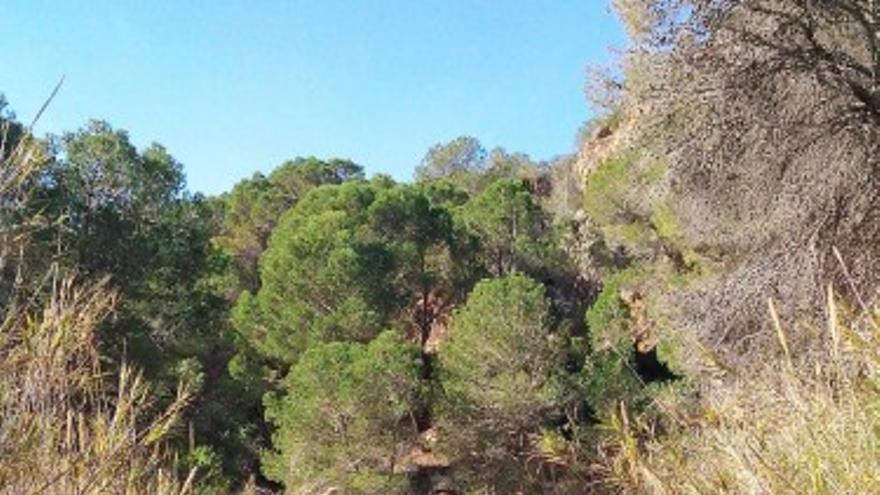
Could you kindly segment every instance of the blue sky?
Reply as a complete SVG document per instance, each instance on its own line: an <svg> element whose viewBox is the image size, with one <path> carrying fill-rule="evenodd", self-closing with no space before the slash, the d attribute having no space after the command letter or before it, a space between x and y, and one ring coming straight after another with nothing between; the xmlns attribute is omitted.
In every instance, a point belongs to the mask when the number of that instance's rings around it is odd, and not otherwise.
<svg viewBox="0 0 880 495"><path fill-rule="evenodd" d="M487 148L499 146L543 159L572 150L576 130L590 114L582 92L586 65L606 62L623 42L623 31L604 0L560 1L455 0L367 1L81 1L5 0L0 13L0 88L20 118L29 121L61 75L67 75L63 88L35 130L42 133L76 129L90 118L100 118L128 131L136 144L162 143L184 165L191 191L219 193L258 170L267 172L285 159L297 156L348 157L365 166L368 173L386 173L406 181L430 145L464 134L478 137Z"/></svg>

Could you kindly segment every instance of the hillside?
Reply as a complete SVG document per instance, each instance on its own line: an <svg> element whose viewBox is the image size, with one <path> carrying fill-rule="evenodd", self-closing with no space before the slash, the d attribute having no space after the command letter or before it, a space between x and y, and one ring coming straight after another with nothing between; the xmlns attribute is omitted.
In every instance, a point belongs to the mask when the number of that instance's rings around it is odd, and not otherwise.
<svg viewBox="0 0 880 495"><path fill-rule="evenodd" d="M612 69L591 74L587 87L597 115L581 129L576 151L543 163L465 135L428 148L410 183L366 173L348 158L298 157L238 182L229 192L209 197L187 191L182 165L160 144L138 149L125 131L97 119L61 136L39 138L0 103L0 493L115 494L724 494L880 493L880 35L878 6L866 1L620 2L615 5L630 33L630 44Z"/></svg>

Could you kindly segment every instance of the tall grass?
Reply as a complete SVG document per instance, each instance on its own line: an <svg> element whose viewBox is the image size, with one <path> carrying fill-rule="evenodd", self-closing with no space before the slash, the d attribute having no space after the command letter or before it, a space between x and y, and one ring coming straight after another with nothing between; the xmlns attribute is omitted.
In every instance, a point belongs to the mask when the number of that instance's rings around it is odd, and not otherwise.
<svg viewBox="0 0 880 495"><path fill-rule="evenodd" d="M190 472L184 480L179 479L163 442L172 431L188 398L185 388L181 388L176 399L167 409L157 412L152 407L150 389L140 374L124 365L116 376L108 376L102 372L94 334L95 327L112 308L113 296L100 284L78 287L70 278L57 283L41 313L7 319L0 329L0 483L2 493L99 494L182 494L191 489L195 472Z"/></svg>
<svg viewBox="0 0 880 495"><path fill-rule="evenodd" d="M28 180L38 166L39 149L28 130L14 129L21 134L14 144L7 141L11 128L7 121L0 130L0 277L4 277L0 303L0 494L141 494L180 495L193 491L196 472L178 472L173 454L166 447L166 439L173 432L190 395L182 385L175 400L161 411L153 405L150 388L140 373L124 364L114 375L103 372L95 333L100 322L112 312L116 298L105 281L78 283L55 267L48 268L38 282L20 280L26 271L21 265L27 257L14 254L28 248L28 229L22 229L19 215ZM23 287L41 286L37 293Z"/></svg>
<svg viewBox="0 0 880 495"><path fill-rule="evenodd" d="M759 364L722 384L706 388L695 409L669 402L661 405L671 426L663 434L621 409L607 424L610 433L604 466L609 484L621 492L643 494L880 494L880 306L861 305L858 311L843 310L829 288L827 321L820 353L801 356L790 354L785 329L772 317L783 353L777 362Z"/></svg>

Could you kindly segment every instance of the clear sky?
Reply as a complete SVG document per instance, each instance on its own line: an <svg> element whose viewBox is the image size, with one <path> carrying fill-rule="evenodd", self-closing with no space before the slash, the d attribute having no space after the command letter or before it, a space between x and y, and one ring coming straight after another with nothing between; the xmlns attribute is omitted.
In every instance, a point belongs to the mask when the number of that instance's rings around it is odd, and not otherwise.
<svg viewBox="0 0 880 495"><path fill-rule="evenodd" d="M585 66L610 60L612 47L623 44L623 31L604 0L576 0L242 1L74 1L4 0L0 6L0 88L21 120L29 121L61 75L66 75L65 85L35 130L40 134L75 129L91 118L100 118L128 131L137 146L160 142L184 165L190 190L217 194L258 170L267 172L285 159L297 156L347 157L365 166L368 174L384 172L406 181L430 145L464 134L477 136L487 148L501 146L542 159L571 151L577 129L590 115L583 94Z"/></svg>

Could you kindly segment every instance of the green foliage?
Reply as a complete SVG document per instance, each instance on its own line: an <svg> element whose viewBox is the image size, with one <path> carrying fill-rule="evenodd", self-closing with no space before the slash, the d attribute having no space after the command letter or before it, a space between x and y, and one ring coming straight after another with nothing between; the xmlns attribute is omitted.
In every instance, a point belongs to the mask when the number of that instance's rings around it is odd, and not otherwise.
<svg viewBox="0 0 880 495"><path fill-rule="evenodd" d="M393 309L398 305L387 279L394 263L390 252L367 234L368 210L379 192L373 185L363 182L349 182L344 184L317 188L307 195L282 218L261 261L262 286L256 295L243 294L236 306L234 321L237 327L260 352L275 359L291 363L313 342L338 341L367 341L374 337L387 322Z"/></svg>
<svg viewBox="0 0 880 495"><path fill-rule="evenodd" d="M667 198L666 200L658 202L651 217L651 222L659 236L666 241L676 246L682 246L684 241L679 222L678 217L673 206Z"/></svg>
<svg viewBox="0 0 880 495"><path fill-rule="evenodd" d="M448 214L445 210L433 206L429 198L421 191L411 187L402 186L384 190L370 206L368 212L372 228L385 242L399 242L426 245L442 240L449 230L450 219Z"/></svg>
<svg viewBox="0 0 880 495"><path fill-rule="evenodd" d="M226 362L233 353L233 343L226 322L226 306L214 283L229 266L210 240L216 235L216 203L186 193L180 164L161 146L155 144L138 152L126 133L103 122L93 122L82 129L65 135L60 143L62 153L52 159L34 182L26 204L29 213L58 220L47 224L33 236L32 248L64 269L77 271L84 279L110 278L110 284L121 294L114 317L103 322L98 331L100 351L112 368L127 362L142 368L152 383L154 400L161 405L175 401L177 384L184 378L199 389L184 420L193 420L193 437L197 447L210 448L223 462L219 468L205 474L204 481L224 485L226 477L240 477L253 461L258 442L253 434L239 434L254 428L253 408L248 405L238 383L225 372Z"/></svg>
<svg viewBox="0 0 880 495"><path fill-rule="evenodd" d="M539 174L539 167L526 153L510 153L502 148L495 148L488 155L485 171L477 177L471 190L478 193L484 190L497 181L502 180L519 180L536 179Z"/></svg>
<svg viewBox="0 0 880 495"><path fill-rule="evenodd" d="M167 450L190 396L186 383L181 383L173 398L163 405L157 403L145 375L128 365L107 366L98 329L112 315L118 297L105 278L91 281L76 280L59 243L55 245L54 258L32 259L23 255L25 249L43 253L49 252L42 236L48 227L57 228L57 211L47 210L46 214L28 211L34 196L48 197L46 190L53 186L39 163L44 157L30 152L46 150L23 129L0 121L0 237L0 406L0 450L4 454L0 467L0 485L5 493L131 493L182 494L191 492L194 474L178 470ZM5 102L0 96L0 115L6 119ZM39 260L37 273L27 264ZM22 254L12 259L7 257L17 249ZM6 142L7 136L18 142Z"/></svg>
<svg viewBox="0 0 880 495"><path fill-rule="evenodd" d="M143 282L156 267L168 259L156 260L156 251L162 243L153 241L171 221L188 219L179 210L189 207L181 196L184 183L180 165L160 146L154 144L142 153L137 152L124 131L115 130L103 122L93 121L87 127L65 135L62 141L63 159L57 158L41 172L28 201L28 211L60 221L39 234L41 240L53 243L63 254L62 262L92 276L112 274L117 282L130 290ZM189 228L201 228L190 223Z"/></svg>
<svg viewBox="0 0 880 495"><path fill-rule="evenodd" d="M286 161L272 172L268 177L258 174L237 184L230 193L224 195L221 232L215 241L233 256L236 283L226 289L230 298L234 298L242 290L256 291L259 286L259 276L257 270L258 259L265 249L271 233L282 214L292 206L310 190L324 184L338 184L346 181L363 179L362 168L347 160L335 159L324 161L311 157Z"/></svg>
<svg viewBox="0 0 880 495"><path fill-rule="evenodd" d="M264 467L268 476L284 483L290 493L301 489L323 490L334 487L357 493L378 493L401 482L392 475L400 443L414 442L417 433L412 416L422 404L424 389L421 379L421 356L417 347L404 343L391 331L379 335L371 344L341 343L317 344L309 349L292 369L285 381L286 396L267 398L267 416L277 429L273 439L276 451L266 455Z"/></svg>
<svg viewBox="0 0 880 495"><path fill-rule="evenodd" d="M540 484L521 462L530 455L560 455L568 448L562 427L583 410L581 368L584 351L568 345L572 324L559 321L572 313L564 283L549 290L523 272L555 284L570 275L548 218L538 202L538 167L526 155L494 150L488 158L476 140L463 139L430 152L430 178L413 185L397 184L387 175L364 181L360 167L343 160L296 159L271 172L241 182L228 194L208 199L187 194L180 164L159 144L138 151L125 132L95 121L79 131L65 135L23 203L21 213L60 219L36 228L29 255L48 264L51 259L92 279L107 276L122 297L116 313L100 327L97 343L111 367L126 360L145 368L158 406L173 404L177 382L187 382L194 393L173 443L179 448L178 469L199 472L199 494L234 492L248 475L268 476L291 490L325 490L335 486L349 493L404 493L416 486L404 474L434 441L421 437L427 427L446 432L440 443L449 448L475 486L532 490ZM478 279L493 274L502 278L482 281L453 320L452 339L444 343L442 333L451 309L464 300ZM427 340L436 336L442 352L436 361ZM3 273L3 287L15 286L11 271ZM4 211L4 225L18 221Z"/></svg>
<svg viewBox="0 0 880 495"><path fill-rule="evenodd" d="M138 149L125 132L98 120L59 138L38 139L14 118L0 94L0 461L0 486L13 492L232 493L249 477L280 482L289 493L413 493L449 474L468 493L582 493L593 490L597 472L609 475L622 491L645 492L875 492L877 465L877 360L873 354L877 311L870 307L877 267L878 73L876 2L653 2L615 1L636 47L621 64L626 80L599 74L588 97L606 111L579 131L585 152L539 164L525 154L485 149L476 138L462 136L429 149L408 186L382 174L366 181L361 167L347 160L298 158L237 184L230 193L209 199L187 193L181 164L160 144ZM827 294L831 349L803 353L808 374L796 363L799 348L810 348L808 332L788 339L774 309L774 323L788 359L780 369L748 362L762 343L763 299L768 291L786 302L785 314L816 306L816 281L831 277L861 303L849 329L841 325L833 290ZM664 371L643 352L648 348L677 374L704 368L736 379L703 383L697 373L670 384L649 383ZM582 157L605 156L583 181ZM727 362L749 364L730 375Z"/></svg>
<svg viewBox="0 0 880 495"><path fill-rule="evenodd" d="M622 403L639 410L643 407L644 398L646 397L644 384L633 369L632 358L632 351L622 353L615 349L605 349L594 353L589 356L582 372L584 376L586 398L598 418L603 421L610 417Z"/></svg>
<svg viewBox="0 0 880 495"><path fill-rule="evenodd" d="M469 199L469 193L448 179L438 179L418 184L417 186L428 199L433 206L445 208L449 210L462 205Z"/></svg>
<svg viewBox="0 0 880 495"><path fill-rule="evenodd" d="M381 192L374 203L368 208L369 227L383 243L393 259L393 277L391 281L396 298L405 303L417 299L424 308L416 323L419 328L422 344L427 340L433 316L428 309L428 301L431 293L451 294L455 291L452 286L454 269L450 249L453 239L452 219L447 210L432 205L428 197L419 189L406 186L399 186Z"/></svg>
<svg viewBox="0 0 880 495"><path fill-rule="evenodd" d="M628 150L613 155L604 161L587 177L584 189L584 211L610 241L634 248L651 247L662 235L677 235L670 205L665 201L656 206L655 192L651 189L660 182L667 170L661 161L646 157L644 152ZM658 233L654 220L659 220L662 224L658 227L666 230Z"/></svg>
<svg viewBox="0 0 880 495"><path fill-rule="evenodd" d="M28 205L30 210L60 220L39 233L37 248L60 250L55 260L89 278L112 277L111 283L121 292L122 302L114 319L103 324L101 331L102 350L118 362L123 356L141 366L154 378L166 375L170 380L159 391L176 388L175 364L178 360L194 356L207 358L224 337L215 331L223 304L202 282L208 271L214 267L215 253L209 242L213 234L210 205L199 196L193 197L183 194L184 182L180 164L156 143L140 153L130 142L127 134L97 120L77 132L66 134L62 141L64 154L53 161L36 183Z"/></svg>
<svg viewBox="0 0 880 495"><path fill-rule="evenodd" d="M655 239L655 235L648 224L637 220L629 222L612 224L603 226L601 230L604 236L615 244L625 246L631 249L647 246L650 246Z"/></svg>
<svg viewBox="0 0 880 495"><path fill-rule="evenodd" d="M255 294L243 293L233 314L236 327L261 354L292 364L302 352L314 342L345 341L368 342L383 328L393 324L406 327L416 325L425 339L434 315L425 310L413 317L405 315L403 309L418 303L424 306L430 295L450 297L459 290L461 276L452 256L459 252L450 214L443 206L433 204L422 187L395 185L381 182L349 182L341 185L320 187L308 194L282 218L261 261L261 289Z"/></svg>
<svg viewBox="0 0 880 495"><path fill-rule="evenodd" d="M551 340L550 306L542 285L522 274L512 274L502 278L486 280L477 284L464 307L454 313L450 340L445 343L439 356L444 378L444 388L449 396L468 410L493 410L530 423L534 414L550 404L553 396L550 378L559 360Z"/></svg>
<svg viewBox="0 0 880 495"><path fill-rule="evenodd" d="M189 452L182 461L182 469L198 472L205 481L201 485L196 492L199 495L221 495L225 493L229 493L230 488L228 482L222 481L222 459L219 453L209 446L199 445Z"/></svg>
<svg viewBox="0 0 880 495"><path fill-rule="evenodd" d="M178 382L188 382L195 393L175 441L181 452L179 469L198 469L201 494L234 492L247 475L262 473L291 491L341 489L349 493L404 493L420 483L401 474L416 468L413 459L436 447L439 455L450 454L455 471L472 489L537 492L549 486L545 476L525 466L524 459L570 456L586 425L586 393L596 404L633 395L620 361L590 349L571 314L582 313L573 268L560 246L558 232L540 203L546 192L539 167L526 156L496 149L488 156L475 140L464 139L433 149L426 160L425 179L413 185L397 184L387 175L364 181L361 168L345 160L298 159L239 183L229 194L208 199L186 193L180 164L159 144L138 151L125 132L96 121L59 141L63 153L51 158L22 207L24 213L61 219L35 230L32 259L54 260L91 278L108 276L122 297L114 318L103 322L97 341L111 366L128 359L145 369L159 406L173 403ZM606 314L611 303L601 297L590 322L597 334L612 332L617 321ZM673 232L664 209L651 220ZM448 341L444 336L449 315L470 293L466 303L452 315ZM440 434L439 441L422 435L428 427ZM13 280L4 272L3 287L13 287Z"/></svg>
<svg viewBox="0 0 880 495"><path fill-rule="evenodd" d="M632 285L647 275L646 269L639 267L632 267L613 274L606 279L596 300L586 313L586 321L591 340L591 351L587 356L583 372L587 397L595 412L603 418L612 413L621 401L637 400L641 397L643 385L633 368L634 348L632 337L630 313L621 296L623 291L632 289Z"/></svg>
<svg viewBox="0 0 880 495"><path fill-rule="evenodd" d="M586 321L591 337L593 350L604 350L611 349L629 355L626 347L631 347L631 338L628 327L629 323L629 313L621 297L621 292L629 287L632 283L645 276L646 271L638 266L616 272L607 278L599 295L586 314Z"/></svg>
<svg viewBox="0 0 880 495"><path fill-rule="evenodd" d="M718 264L714 262L710 259L697 253L693 249L688 249L681 253L681 258L683 265L682 269L670 271L665 278L669 286L674 289L681 289L686 288L707 277L717 272Z"/></svg>
<svg viewBox="0 0 880 495"><path fill-rule="evenodd" d="M496 277L518 270L538 269L544 262L543 258L551 244L548 234L548 221L525 182L520 180L498 180L464 205L458 210L459 222L479 241L479 258L488 271Z"/></svg>
<svg viewBox="0 0 880 495"><path fill-rule="evenodd" d="M540 430L560 405L559 375L561 366L561 345L553 331L550 305L542 285L522 274L515 273L498 279L485 280L477 284L464 307L454 313L449 340L441 347L439 355L440 374L445 400L441 424L446 425L444 432L448 449L469 466L474 479L507 493L523 483L520 459L532 447L522 439Z"/></svg>
<svg viewBox="0 0 880 495"><path fill-rule="evenodd" d="M6 162L6 157L12 155L19 143L25 135L25 131L24 126L16 120L14 112L9 109L9 104L2 92L0 94L0 131L2 131L4 139L0 143L0 155ZM28 166L33 165L30 163L23 163L20 159L18 164Z"/></svg>
<svg viewBox="0 0 880 495"><path fill-rule="evenodd" d="M620 217L628 208L625 201L627 191L633 184L630 172L638 156L631 152L613 156L605 161L587 177L584 192L584 208L587 214L596 221L602 224L617 223Z"/></svg>
<svg viewBox="0 0 880 495"><path fill-rule="evenodd" d="M86 127L63 137L65 160L55 171L53 178L67 197L66 206L75 205L77 213L95 212L105 207L115 206L129 212L157 213L160 208L174 199L183 190L184 182L181 165L174 160L161 145L153 144L140 155L124 131L114 130L107 122L93 121Z"/></svg>
<svg viewBox="0 0 880 495"><path fill-rule="evenodd" d="M510 153L502 148L495 148L488 154L477 139L465 136L434 146L429 150L416 170L416 179L418 183L428 183L439 180L451 183L472 194L477 194L499 180L514 180L537 177L539 168L525 153Z"/></svg>

